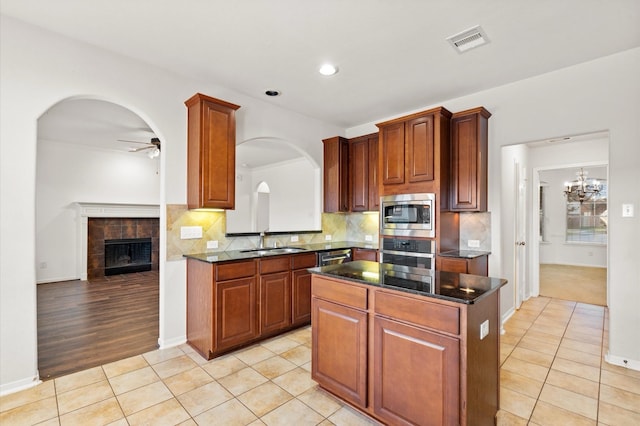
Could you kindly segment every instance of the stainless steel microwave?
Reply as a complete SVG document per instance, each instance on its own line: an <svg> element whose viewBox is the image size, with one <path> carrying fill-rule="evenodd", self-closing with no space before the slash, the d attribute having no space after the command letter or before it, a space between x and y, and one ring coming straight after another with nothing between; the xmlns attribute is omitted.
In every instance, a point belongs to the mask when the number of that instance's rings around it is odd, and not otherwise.
<svg viewBox="0 0 640 426"><path fill-rule="evenodd" d="M380 208L380 231L382 235L395 236L411 236L418 237L435 238L435 194L431 193L419 193L415 194L401 194L381 197Z"/></svg>

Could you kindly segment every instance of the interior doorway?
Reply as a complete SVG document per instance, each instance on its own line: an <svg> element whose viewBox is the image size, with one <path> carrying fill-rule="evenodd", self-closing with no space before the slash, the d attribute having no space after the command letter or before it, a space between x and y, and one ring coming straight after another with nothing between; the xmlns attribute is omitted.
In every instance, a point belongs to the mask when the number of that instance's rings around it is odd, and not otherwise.
<svg viewBox="0 0 640 426"><path fill-rule="evenodd" d="M547 256L548 241L544 240L540 233L544 231L544 219L540 207L540 199L541 188L547 187L548 192L554 191L560 200L548 201L561 209L564 215L560 220L561 226L566 226L567 207L562 186L552 190L539 175L542 170L569 169L573 177L581 166L601 166L603 171L593 172L606 178L607 173L609 134L605 131L593 133L560 137L539 141L522 143L502 147L502 196L504 205L518 206L518 181L514 167L517 163L525 176L527 192L526 206L516 219L518 209L514 208L514 218L507 217L501 218L503 239L505 275L514 282L513 293L514 305L517 309L519 299L525 300L532 297L541 295L541 263L564 262L572 266L581 268L598 267L604 269L596 272L596 276L606 275L606 269L608 265L608 248L605 240L597 243L578 241L565 241L566 231L553 230L553 236L557 241L553 248L567 257L550 260ZM525 239L521 238L517 233L518 220L526 222ZM574 286L581 278L563 276L561 280ZM602 263L594 262L596 258L601 259ZM605 294L608 282L605 277ZM586 286L580 290L588 291ZM569 256L573 251L573 257Z"/></svg>
<svg viewBox="0 0 640 426"><path fill-rule="evenodd" d="M36 260L38 331L38 366L41 379L51 378L157 348L159 333L159 222L156 218L153 226L138 216L126 217L132 206L155 206L159 216L160 192L160 140L146 122L131 110L117 104L100 100L81 98L70 98L55 104L39 118L36 166ZM151 271L104 276L105 248L108 242L124 239L149 240ZM86 208L99 205L121 211L120 217L103 213L105 226L80 232L82 222L87 223ZM101 241L101 247L89 247L92 255L86 256L87 234L100 233L88 241ZM104 271L100 277L92 273L99 270ZM129 254L120 256L123 263Z"/></svg>

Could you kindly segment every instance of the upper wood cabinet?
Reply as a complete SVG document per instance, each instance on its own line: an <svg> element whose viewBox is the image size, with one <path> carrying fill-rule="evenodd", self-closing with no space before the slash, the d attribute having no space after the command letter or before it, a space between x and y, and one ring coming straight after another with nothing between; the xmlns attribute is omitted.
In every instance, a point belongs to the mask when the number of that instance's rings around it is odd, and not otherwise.
<svg viewBox="0 0 640 426"><path fill-rule="evenodd" d="M378 133L372 134L349 139L349 155L350 207L350 211L377 211L379 207L378 182L378 154L377 150L378 142Z"/></svg>
<svg viewBox="0 0 640 426"><path fill-rule="evenodd" d="M379 145L379 185L380 195L426 192L439 192L441 184L448 181L447 176L449 129L450 112L441 107L377 124L380 130Z"/></svg>
<svg viewBox="0 0 640 426"><path fill-rule="evenodd" d="M451 157L451 172L450 207L452 211L481 212L487 212L487 177L488 119L492 114L482 107L453 114L452 118Z"/></svg>
<svg viewBox="0 0 640 426"><path fill-rule="evenodd" d="M240 107L228 102L197 93L185 102L188 110L188 153L187 176L187 203L189 209L204 208L234 209L235 205L235 111Z"/></svg>
<svg viewBox="0 0 640 426"><path fill-rule="evenodd" d="M324 198L324 212L328 213L349 211L349 143L347 139L340 137L334 137L323 140L324 148L324 180L323 184Z"/></svg>

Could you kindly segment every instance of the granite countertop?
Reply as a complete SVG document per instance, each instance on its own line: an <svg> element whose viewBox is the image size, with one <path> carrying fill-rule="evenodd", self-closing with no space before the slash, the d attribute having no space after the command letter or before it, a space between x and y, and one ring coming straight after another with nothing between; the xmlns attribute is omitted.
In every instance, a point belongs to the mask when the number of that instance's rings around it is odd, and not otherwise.
<svg viewBox="0 0 640 426"><path fill-rule="evenodd" d="M311 273L373 286L456 302L458 303L471 304L494 292L507 283L505 279L438 271L367 261L356 261L346 263L308 269Z"/></svg>
<svg viewBox="0 0 640 426"><path fill-rule="evenodd" d="M187 254L183 255L184 257L211 263L259 258L271 256L299 254L302 253L327 251L350 248L378 249L378 244L347 241L335 242L337 241L328 241L325 243L290 245L285 246L287 247L303 249L299 251L283 253L284 252L269 252L261 253L253 251L245 251L251 249L247 249L224 251Z"/></svg>
<svg viewBox="0 0 640 426"><path fill-rule="evenodd" d="M470 259L491 254L492 253L487 251L471 250L453 250L449 251L438 253L438 256L443 257L461 258Z"/></svg>

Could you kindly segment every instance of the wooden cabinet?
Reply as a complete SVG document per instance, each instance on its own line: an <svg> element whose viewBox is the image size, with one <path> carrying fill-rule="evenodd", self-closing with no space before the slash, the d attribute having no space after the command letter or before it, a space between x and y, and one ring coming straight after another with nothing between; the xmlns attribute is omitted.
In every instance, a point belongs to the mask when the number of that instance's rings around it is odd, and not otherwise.
<svg viewBox="0 0 640 426"><path fill-rule="evenodd" d="M376 315L373 320L374 345L372 366L373 384L373 412L386 423L398 425L458 425L460 409L459 398L459 363L460 351L458 339L381 317Z"/></svg>
<svg viewBox="0 0 640 426"><path fill-rule="evenodd" d="M190 209L205 208L233 209L235 204L235 112L240 106L198 93L185 102L188 110L188 120L187 125L188 131L187 186L187 204Z"/></svg>
<svg viewBox="0 0 640 426"><path fill-rule="evenodd" d="M443 108L436 108L430 110L382 123L377 124L380 130L379 145L379 182L380 195L428 192L440 193L441 181L448 182L448 173L449 126L450 112Z"/></svg>
<svg viewBox="0 0 640 426"><path fill-rule="evenodd" d="M452 118L451 159L451 170L450 207L452 211L487 212L487 176L488 120L491 115L483 106L473 109L453 114Z"/></svg>
<svg viewBox="0 0 640 426"><path fill-rule="evenodd" d="M349 161L350 193L350 211L377 211L379 207L378 182L378 154L377 150L378 142L378 134L374 133L349 140Z"/></svg>
<svg viewBox="0 0 640 426"><path fill-rule="evenodd" d="M285 329L291 325L291 290L290 257L274 257L276 258L259 259L260 283L259 287L260 335L270 334Z"/></svg>
<svg viewBox="0 0 640 426"><path fill-rule="evenodd" d="M377 262L379 259L378 250L373 249L353 248L352 251L352 257L353 261L361 260L365 260Z"/></svg>
<svg viewBox="0 0 640 426"><path fill-rule="evenodd" d="M458 303L317 275L312 275L312 378L323 387L384 424L407 425L494 425L499 407L499 292L494 292L471 304ZM479 336L482 323L487 323L487 336Z"/></svg>
<svg viewBox="0 0 640 426"><path fill-rule="evenodd" d="M323 162L324 166L323 170L324 176L323 184L324 198L324 212L329 213L349 211L349 171L348 167L349 155L349 144L347 139L340 137L335 137L323 140L324 159Z"/></svg>
<svg viewBox="0 0 640 426"><path fill-rule="evenodd" d="M488 276L488 255L484 255L473 258L461 258L437 256L436 261L436 269L440 271L452 272L484 276Z"/></svg>
<svg viewBox="0 0 640 426"><path fill-rule="evenodd" d="M318 278L321 284L313 283L322 287L314 290L314 297L312 301L312 322L314 329L312 336L312 378L334 394L359 407L365 408L367 404L367 312L363 308L366 304L366 290L347 285L342 286L331 281Z"/></svg>
<svg viewBox="0 0 640 426"><path fill-rule="evenodd" d="M279 256L238 261L210 263L194 259L187 259L187 342L204 357L208 359L284 331L309 323L311 318L311 276L306 268L314 267L316 262L316 252Z"/></svg>
<svg viewBox="0 0 640 426"><path fill-rule="evenodd" d="M291 312L292 316L291 321L293 326L308 324L311 319L311 275L306 268L316 267L316 252L293 255L292 260L291 282L292 286L291 297Z"/></svg>

